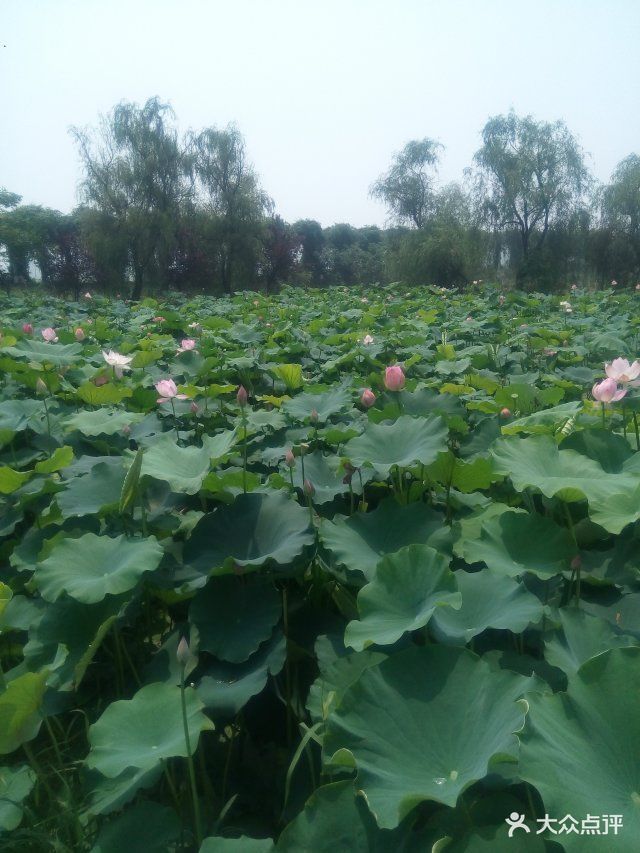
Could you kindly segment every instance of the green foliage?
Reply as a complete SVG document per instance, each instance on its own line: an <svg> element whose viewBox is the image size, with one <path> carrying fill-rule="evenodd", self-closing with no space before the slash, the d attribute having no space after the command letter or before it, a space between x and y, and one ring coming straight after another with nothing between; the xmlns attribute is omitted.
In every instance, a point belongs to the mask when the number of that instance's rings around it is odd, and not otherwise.
<svg viewBox="0 0 640 853"><path fill-rule="evenodd" d="M624 815L615 840L622 851L636 846L638 801L636 697L639 678L640 395L630 383L622 399L602 406L591 398L606 361L637 356L636 292L572 292L570 315L555 296L501 293L496 286L451 290L387 287L305 291L288 287L265 298L249 291L218 299L167 295L131 305L101 296L63 303L37 292L0 297L0 364L5 374L0 403L0 755L0 846L69 850L283 850L423 851L580 849L580 835L546 832L510 839L505 819L515 812L535 829L537 816L585 818L598 812ZM360 239L341 226L327 236L306 224L306 237L323 236L319 259L337 259ZM384 389L385 366L402 363L407 382L399 394ZM52 344L21 328L26 317L37 331L51 324L60 340ZM132 359L120 376L104 362L109 349ZM159 392L155 385L171 378L186 400ZM601 800L593 800L593 779L604 780Z"/></svg>

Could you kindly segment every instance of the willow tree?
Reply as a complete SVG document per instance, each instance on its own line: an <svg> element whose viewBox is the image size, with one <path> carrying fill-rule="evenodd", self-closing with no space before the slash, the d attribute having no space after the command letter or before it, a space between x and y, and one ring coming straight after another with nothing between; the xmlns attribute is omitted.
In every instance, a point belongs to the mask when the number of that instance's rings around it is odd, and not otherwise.
<svg viewBox="0 0 640 853"><path fill-rule="evenodd" d="M224 129L210 127L190 136L189 154L191 169L197 194L197 205L206 216L207 232L204 236L210 253L214 256L217 277L224 291L230 293L238 279L244 279L247 283L255 275L260 260L265 224L265 213L270 212L273 203L260 187L257 174L248 160L243 136L234 124Z"/></svg>
<svg viewBox="0 0 640 853"><path fill-rule="evenodd" d="M377 179L370 189L370 195L385 203L396 224L408 224L422 229L433 211L436 197L434 186L435 175L443 146L429 137L408 142L400 152L396 154L388 171Z"/></svg>
<svg viewBox="0 0 640 853"><path fill-rule="evenodd" d="M512 111L506 115L494 116L488 120L482 132L482 147L474 154L476 196L484 221L500 231L514 231L518 234L523 262L519 271L521 278L526 276L534 255L541 253L551 227L566 223L579 207L590 184L589 174L585 165L583 152L577 141L562 121L551 122L537 121L530 116L519 117Z"/></svg>
<svg viewBox="0 0 640 853"><path fill-rule="evenodd" d="M173 123L174 115L170 107L155 97L148 100L144 106L123 102L117 105L108 116L102 117L98 128L92 130L70 129L79 147L85 174L80 191L82 203L96 210L111 222L115 253L120 253L123 241L127 244L128 264L134 280L133 297L139 299L145 287L153 284L160 287L166 284L172 256L177 244L181 212L190 194L190 185L185 176L186 168L184 151Z"/></svg>

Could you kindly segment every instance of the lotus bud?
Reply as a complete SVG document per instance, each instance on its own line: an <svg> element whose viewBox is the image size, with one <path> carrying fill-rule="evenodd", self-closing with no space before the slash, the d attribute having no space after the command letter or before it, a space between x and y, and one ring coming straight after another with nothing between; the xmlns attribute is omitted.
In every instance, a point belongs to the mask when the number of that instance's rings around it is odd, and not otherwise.
<svg viewBox="0 0 640 853"><path fill-rule="evenodd" d="M33 327L31 323L27 323L23 324L22 329L25 334L32 334L33 332Z"/></svg>
<svg viewBox="0 0 640 853"><path fill-rule="evenodd" d="M505 419L511 417L511 413L510 409L505 407L501 409L500 413L500 417L505 418Z"/></svg>
<svg viewBox="0 0 640 853"><path fill-rule="evenodd" d="M295 466L295 458L294 454L291 449L287 449L285 456L285 460L287 467L291 468Z"/></svg>
<svg viewBox="0 0 640 853"><path fill-rule="evenodd" d="M122 428L122 433L125 437L129 436L131 432L131 428L129 425L125 424Z"/></svg>
<svg viewBox="0 0 640 853"><path fill-rule="evenodd" d="M198 414L199 410L198 405L194 402L196 401L192 401L190 405L190 409L191 413L196 414Z"/></svg>
<svg viewBox="0 0 640 853"><path fill-rule="evenodd" d="M44 395L48 394L48 389L46 385L43 380L39 377L36 382L36 393L40 395Z"/></svg>
<svg viewBox="0 0 640 853"><path fill-rule="evenodd" d="M305 478L303 485L303 490L305 495L309 498L313 497L315 493L315 489L313 485L309 479Z"/></svg>
<svg viewBox="0 0 640 853"><path fill-rule="evenodd" d="M363 392L361 396L360 401L364 407L369 408L374 405L376 400L376 396L372 390L367 388Z"/></svg>
<svg viewBox="0 0 640 853"><path fill-rule="evenodd" d="M177 660L181 667L185 668L190 658L190 651L188 643L185 637L182 637L178 645L176 655Z"/></svg>
<svg viewBox="0 0 640 853"><path fill-rule="evenodd" d="M317 410L313 408L310 415L310 423L314 425L318 423L319 416Z"/></svg>
<svg viewBox="0 0 640 853"><path fill-rule="evenodd" d="M393 365L386 368L385 372L384 381L385 387L390 391L398 392L405 386L405 376L402 367L399 365Z"/></svg>
<svg viewBox="0 0 640 853"><path fill-rule="evenodd" d="M237 391L236 399L238 404L243 407L247 404L248 396L247 392L243 385L240 385Z"/></svg>
<svg viewBox="0 0 640 853"><path fill-rule="evenodd" d="M80 342L84 340L85 338L85 334L82 328L79 327L75 330L74 334L76 341Z"/></svg>

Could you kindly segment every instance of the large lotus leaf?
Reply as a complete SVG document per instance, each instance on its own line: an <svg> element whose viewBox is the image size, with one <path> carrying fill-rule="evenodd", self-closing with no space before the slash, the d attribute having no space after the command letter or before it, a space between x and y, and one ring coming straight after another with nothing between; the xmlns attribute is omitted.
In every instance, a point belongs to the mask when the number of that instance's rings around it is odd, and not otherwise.
<svg viewBox="0 0 640 853"><path fill-rule="evenodd" d="M10 494L18 490L31 476L31 472L25 472L17 471L9 466L4 465L0 465L0 494Z"/></svg>
<svg viewBox="0 0 640 853"><path fill-rule="evenodd" d="M575 418L583 407L582 402L568 402L554 407L536 412L503 425L502 430L503 435L515 435L520 433L537 434L553 434L563 427L569 419Z"/></svg>
<svg viewBox="0 0 640 853"><path fill-rule="evenodd" d="M231 506L224 506L206 515L198 522L184 548L184 562L202 573L224 574L231 572L234 563L241 566L260 566L272 561L280 565L288 565L301 554L304 548L313 542L315 534L309 529L309 512L283 493L265 494L252 493L238 496Z"/></svg>
<svg viewBox="0 0 640 853"><path fill-rule="evenodd" d="M131 388L125 385L112 382L102 385L97 385L92 382L88 381L79 386L77 390L78 397L85 403L91 406L101 406L113 404L121 402L125 398L132 397L133 391Z"/></svg>
<svg viewBox="0 0 640 853"><path fill-rule="evenodd" d="M639 644L633 637L615 632L606 620L577 609L568 607L559 609L554 615L560 622L560 628L545 636L545 658L550 664L559 668L568 674L574 673L588 660L610 649Z"/></svg>
<svg viewBox="0 0 640 853"><path fill-rule="evenodd" d="M141 801L103 826L90 853L121 853L125 850L129 853L164 853L171 848L172 844L181 834L181 821L172 809L151 801Z"/></svg>
<svg viewBox="0 0 640 853"><path fill-rule="evenodd" d="M542 617L543 607L538 598L526 590L522 584L510 578L494 574L489 568L475 573L456 571L455 576L462 598L462 605L459 609L441 608L435 612L430 624L435 636L442 642L454 644L465 644L488 628L509 630L515 633L520 633L531 623L537 623Z"/></svg>
<svg viewBox="0 0 640 853"><path fill-rule="evenodd" d="M272 839L257 839L244 836L236 838L213 837L205 838L198 852L199 853L271 853L275 850Z"/></svg>
<svg viewBox="0 0 640 853"><path fill-rule="evenodd" d="M358 608L360 621L352 621L347 626L345 634L345 644L359 651L372 644L386 645L393 644L406 632L415 630L426 625L436 609L443 607L460 607L462 601L454 575L449 568L449 559L427 545L410 545L391 555L383 558L377 567L374 579L360 590L358 597Z"/></svg>
<svg viewBox="0 0 640 853"><path fill-rule="evenodd" d="M349 780L321 786L315 791L306 804L304 809L282 832L275 849L280 853L401 853L406 849L401 838L406 834L403 829L392 831L379 829L362 796L357 796L353 782Z"/></svg>
<svg viewBox="0 0 640 853"><path fill-rule="evenodd" d="M47 671L35 673L27 672L10 681L0 695L0 755L4 755L12 752L22 744L34 738L38 733L42 719L40 709L46 687Z"/></svg>
<svg viewBox="0 0 640 853"><path fill-rule="evenodd" d="M22 339L14 346L4 348L4 353L20 358L25 358L33 362L45 362L59 367L72 364L77 361L77 356L82 352L82 344L78 343L66 344L68 345L50 343L34 339Z"/></svg>
<svg viewBox="0 0 640 853"><path fill-rule="evenodd" d="M70 446L57 447L50 457L39 462L37 462L34 469L36 473L44 474L57 472L62 469L70 465L74 457L73 450Z"/></svg>
<svg viewBox="0 0 640 853"><path fill-rule="evenodd" d="M108 407L102 407L98 409L81 411L68 418L65 422L65 427L67 431L77 430L86 436L93 437L100 435L111 435L122 432L123 428L131 426L143 420L145 416L141 413L135 413Z"/></svg>
<svg viewBox="0 0 640 853"><path fill-rule="evenodd" d="M573 433L562 442L562 448L573 450L595 461L608 473L619 473L626 467L626 463L635 456L626 438L620 435L599 429L584 429Z"/></svg>
<svg viewBox="0 0 640 853"><path fill-rule="evenodd" d="M520 492L529 487L534 487L550 498L556 496L568 502L584 500L591 492L591 484L605 475L603 469L595 462L571 450L560 450L551 436L541 435L524 439L516 438L499 439L494 445L492 451L497 470L511 479L515 489Z"/></svg>
<svg viewBox="0 0 640 853"><path fill-rule="evenodd" d="M368 580L373 580L376 567L382 557L394 553L409 544L428 544L440 551L451 552L451 533L441 514L420 503L401 506L393 499L386 499L371 513L358 513L349 518L339 517L337 521L324 521L320 529L320 537L325 547L331 551L337 562L354 571L361 571Z"/></svg>
<svg viewBox="0 0 640 853"><path fill-rule="evenodd" d="M310 689L307 701L307 708L314 722L326 719L331 708L339 703L345 690L352 684L356 682L364 670L381 662L388 656L380 651L365 650L365 651L345 655L337 658L327 665L321 667L321 671Z"/></svg>
<svg viewBox="0 0 640 853"><path fill-rule="evenodd" d="M427 473L430 478L466 493L488 488L497 477L493 475L493 468L491 460L479 456L470 462L456 457L449 451L438 455L437 461L428 467Z"/></svg>
<svg viewBox="0 0 640 853"><path fill-rule="evenodd" d="M219 659L234 663L246 661L271 634L276 623L280 618L282 610L280 595L271 581L260 577L239 578L234 576L223 576L211 579L205 587L197 593L190 606L189 614L190 622L198 627L200 648L213 654Z"/></svg>
<svg viewBox="0 0 640 853"><path fill-rule="evenodd" d="M142 469L142 476L148 476L168 483L173 491L188 494L196 494L201 487L203 481L211 466L211 460L223 458L231 449L236 439L236 431L226 431L212 437L205 435L201 449L195 446L183 447L178 446L172 433L166 433L159 437L145 452Z"/></svg>
<svg viewBox="0 0 640 853"><path fill-rule="evenodd" d="M197 689L199 697L211 714L233 719L243 706L254 696L261 692L267 683L268 675L277 675L284 665L286 656L286 640L280 631L276 631L271 639L265 643L244 664L214 663L207 667Z"/></svg>
<svg viewBox="0 0 640 853"><path fill-rule="evenodd" d="M86 775L89 786L89 802L86 808L86 813L92 815L104 815L119 810L131 800L141 788L147 789L153 786L157 781L162 772L162 766L158 765L149 770L142 770L132 767L112 779L106 777L96 771L88 771Z"/></svg>
<svg viewBox="0 0 640 853"><path fill-rule="evenodd" d="M490 519L505 512L527 512L523 509L513 509L509 506L498 501L488 501L483 505L478 506L470 515L466 515L454 522L453 527L454 533L457 537L453 545L453 553L458 557L462 557L467 542L479 539L482 526Z"/></svg>
<svg viewBox="0 0 640 853"><path fill-rule="evenodd" d="M115 595L129 591L137 584L141 574L157 569L164 552L153 535L143 539L131 538L121 535L115 538L87 533L76 539L66 538L55 543L48 557L38 564L35 573L35 580L42 597L49 602L54 602L65 592L71 597L85 604L93 604L102 600L105 595Z"/></svg>
<svg viewBox="0 0 640 853"><path fill-rule="evenodd" d="M567 529L558 526L552 520L539 515L512 511L507 511L484 522L479 538L467 538L463 544L463 557L467 563L485 562L494 574L515 577L525 572L531 572L544 579L568 570L571 559L576 555L576 548Z"/></svg>
<svg viewBox="0 0 640 853"><path fill-rule="evenodd" d="M559 449L551 436L541 435L525 439L511 438L501 439L496 442L492 451L497 471L510 477L515 489L520 492L529 487L537 488L547 497L557 497L568 502L588 500L590 517L611 533L619 533L625 525L640 518L640 479L632 466L618 473L607 473L597 462L571 449Z"/></svg>
<svg viewBox="0 0 640 853"><path fill-rule="evenodd" d="M100 462L92 467L90 471L82 476L73 477L65 483L65 489L57 494L55 499L63 518L96 514L114 511L118 506L125 476L125 471L121 457L116 457L111 461Z"/></svg>
<svg viewBox="0 0 640 853"><path fill-rule="evenodd" d="M545 812L558 819L568 814L579 819L591 815L622 815L622 827L614 837L612 829L605 843L593 849L631 853L637 849L640 832L640 715L637 710L640 691L640 648L610 650L586 662L569 680L567 692L550 695L530 695L526 724L521 734L520 771L522 778L536 787L542 796ZM562 835L562 843L567 853L581 853L591 845L580 834L569 833Z"/></svg>
<svg viewBox="0 0 640 853"><path fill-rule="evenodd" d="M0 767L0 834L15 829L20 823L22 819L22 803L32 790L36 780L36 773L28 765L18 765L14 767Z"/></svg>
<svg viewBox="0 0 640 853"><path fill-rule="evenodd" d="M187 757L181 702L181 691L178 686L156 683L142 687L132 699L112 702L89 730L90 751L86 761L87 766L110 778L115 778L129 768L150 770L164 760L177 756ZM196 749L201 731L213 729L213 724L202 712L203 707L194 689L187 686L185 696L190 747L193 753Z"/></svg>
<svg viewBox="0 0 640 853"><path fill-rule="evenodd" d="M430 800L454 807L460 794L471 784L485 777L494 761L517 757L517 742L513 733L521 729L525 716L524 704L516 701L536 682L506 670L495 671L483 660L467 650L432 645L410 648L364 671L359 680L346 691L340 704L329 717L324 745L325 753L333 756L332 763L349 763L354 759L358 772L356 784L364 793L380 828L394 828L421 801Z"/></svg>
<svg viewBox="0 0 640 853"><path fill-rule="evenodd" d="M15 434L24 430L29 426L29 419L36 414L44 414L44 409L42 403L36 400L20 400L8 399L0 402L0 443L4 443L10 441Z"/></svg>
<svg viewBox="0 0 640 853"><path fill-rule="evenodd" d="M367 464L371 465L383 475L387 475L393 466L407 467L415 463L432 464L439 454L447 449L446 442L448 431L444 422L439 416L431 415L420 418L403 415L392 424L368 424L363 434L351 440L345 445L343 453L356 467Z"/></svg>
<svg viewBox="0 0 640 853"><path fill-rule="evenodd" d="M104 637L117 617L126 597L108 596L98 603L90 605L65 597L46 607L40 619L29 627L29 641L24 645L23 653L28 666L33 670L52 663L56 658L60 645L64 646L67 652L64 663L56 667L49 679L49 685L61 689L77 688L85 674L87 668L100 646Z"/></svg>
<svg viewBox="0 0 640 853"><path fill-rule="evenodd" d="M313 410L317 412L319 422L324 423L327 419L352 405L352 392L344 387L337 387L325 392L319 393L302 393L285 402L282 406L282 411L299 421L308 421Z"/></svg>

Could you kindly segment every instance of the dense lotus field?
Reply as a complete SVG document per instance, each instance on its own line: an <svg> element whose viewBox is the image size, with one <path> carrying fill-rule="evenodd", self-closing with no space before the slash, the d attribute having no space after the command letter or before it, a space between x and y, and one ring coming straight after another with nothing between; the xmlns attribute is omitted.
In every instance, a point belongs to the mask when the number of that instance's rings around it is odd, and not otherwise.
<svg viewBox="0 0 640 853"><path fill-rule="evenodd" d="M636 851L640 836L640 392L639 294L612 290L550 296L501 293L497 287L465 292L390 287L209 298L146 300L138 304L88 295L74 303L26 292L0 298L0 846L3 851L274 853Z"/></svg>

